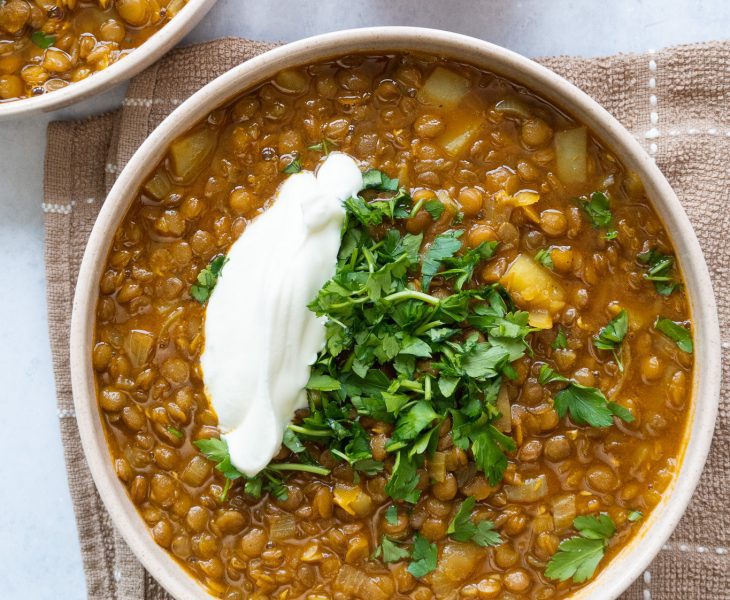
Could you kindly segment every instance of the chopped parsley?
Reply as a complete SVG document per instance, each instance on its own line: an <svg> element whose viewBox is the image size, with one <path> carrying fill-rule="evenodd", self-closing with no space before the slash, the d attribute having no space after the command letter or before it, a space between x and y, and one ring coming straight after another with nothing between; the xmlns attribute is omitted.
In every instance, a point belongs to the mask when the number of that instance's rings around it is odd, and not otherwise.
<svg viewBox="0 0 730 600"><path fill-rule="evenodd" d="M555 410L561 418L567 413L573 422L580 425L589 425L595 427L608 427L612 425L614 416L631 423L635 418L626 408L614 402L609 402L601 390L595 388L582 385L557 373L546 365L542 365L539 376L539 384L545 385L555 382L568 384L566 387L556 393L553 398Z"/></svg>
<svg viewBox="0 0 730 600"><path fill-rule="evenodd" d="M174 437L178 439L183 439L184 437L184 432L177 428L170 426L167 427L167 432Z"/></svg>
<svg viewBox="0 0 730 600"><path fill-rule="evenodd" d="M383 561L387 563L398 562L410 557L410 551L407 549L402 547L386 536L383 536L381 543L376 549L373 555L373 558L382 558Z"/></svg>
<svg viewBox="0 0 730 600"><path fill-rule="evenodd" d="M212 259L207 267L198 274L196 282L190 289L190 295L197 301L202 304L208 300L221 274L224 265L228 262L228 258L224 255L218 255Z"/></svg>
<svg viewBox="0 0 730 600"><path fill-rule="evenodd" d="M443 204L440 200L436 199L429 199L423 204L423 208L427 211L430 216L432 220L436 221L443 215L445 208Z"/></svg>
<svg viewBox="0 0 730 600"><path fill-rule="evenodd" d="M383 535L380 543L373 554L373 558L382 558L383 562L388 563L399 562L410 558L411 561L407 569L414 577L421 578L436 569L438 557L438 549L435 543L431 543L417 532L411 549L407 549L395 541Z"/></svg>
<svg viewBox="0 0 730 600"><path fill-rule="evenodd" d="M31 41L37 46L42 49L47 49L54 45L56 41L56 36L51 34L47 34L39 30L32 33L31 37Z"/></svg>
<svg viewBox="0 0 730 600"><path fill-rule="evenodd" d="M301 463L270 463L268 467L254 477L248 477L239 472L233 465L231 461L227 443L222 439L211 438L198 440L193 442L197 449L208 459L217 464L214 468L226 478L224 488L219 498L219 502L225 502L232 483L237 480L242 478L246 480L244 490L248 494L257 498L261 496L263 491L269 492L277 499L284 500L288 499L288 491L281 478L280 471L304 471L322 475L329 475L329 470L321 466Z"/></svg>
<svg viewBox="0 0 730 600"><path fill-rule="evenodd" d="M681 350L687 353L693 353L693 344L691 331L679 323L664 317L658 317L655 324L656 329L674 341Z"/></svg>
<svg viewBox="0 0 730 600"><path fill-rule="evenodd" d="M398 524L398 511L396 505L391 505L385 512L385 519L388 524L394 526Z"/></svg>
<svg viewBox="0 0 730 600"><path fill-rule="evenodd" d="M496 401L503 376L515 376L512 363L530 351L526 338L531 331L526 312L516 310L505 290L498 285L480 286L472 277L478 264L491 256L497 244L489 242L471 250L462 250L461 231L445 231L423 251L423 236L400 232L395 225L409 217L413 201L397 181L378 171L367 171L362 178L367 189L345 202L346 217L336 271L309 307L326 322L326 345L314 363L308 387L309 413L289 428L298 438L328 446L333 455L368 474L383 470L383 464L372 459L368 433L359 420L366 418L386 422L394 428L385 449L395 461L384 490L392 499L414 503L420 498L418 471L426 457L435 451L442 422L451 419L455 445L472 452L477 466L494 485L500 481L507 465L506 453L516 450L515 442L492 425L499 416ZM453 294L435 296L427 292L435 279L449 283ZM382 223L394 223L383 233ZM412 281L420 275L421 289Z"/></svg>
<svg viewBox="0 0 730 600"><path fill-rule="evenodd" d="M645 280L653 282L655 288L658 294L665 296L671 295L681 284L674 280L674 266L675 260L673 256L665 255L655 249L651 249L641 253L636 257L640 263L647 268L647 272L643 275Z"/></svg>
<svg viewBox="0 0 730 600"><path fill-rule="evenodd" d="M636 511L631 511L627 516L627 520L630 522L636 522L642 519L644 514L640 511L638 511L634 510Z"/></svg>
<svg viewBox="0 0 730 600"><path fill-rule="evenodd" d="M610 539L616 533L616 527L612 519L605 513L597 516L579 516L574 519L573 524L579 535L562 541L547 566L545 574L548 578L563 581L571 579L576 583L583 583L592 577L604 555Z"/></svg>
<svg viewBox="0 0 730 600"><path fill-rule="evenodd" d="M566 334L562 328L559 328L555 338L551 344L551 348L556 349L563 349L567 348L567 338Z"/></svg>
<svg viewBox="0 0 730 600"><path fill-rule="evenodd" d="M313 151L322 153L327 156L336 146L335 142L324 137L321 142L308 146L307 149Z"/></svg>
<svg viewBox="0 0 730 600"><path fill-rule="evenodd" d="M550 248L544 248L539 250L535 256L535 260L545 267L552 270L554 269L554 265L552 257Z"/></svg>
<svg viewBox="0 0 730 600"><path fill-rule="evenodd" d="M621 310L607 325L603 327L593 339L593 344L597 349L611 351L621 372L623 372L623 364L621 358L621 353L622 343L628 331L628 314L625 310Z"/></svg>
<svg viewBox="0 0 730 600"><path fill-rule="evenodd" d="M298 173L302 170L302 166L300 161L298 157L295 157L283 170L282 168L282 173L289 174L293 174Z"/></svg>
<svg viewBox="0 0 730 600"><path fill-rule="evenodd" d="M437 568L438 552L436 544L430 542L419 534L416 534L411 555L412 560L407 570L416 578L421 578Z"/></svg>
<svg viewBox="0 0 730 600"><path fill-rule="evenodd" d="M617 236L617 231L612 229L613 223L613 215L611 211L610 199L607 193L599 192L592 192L589 199L584 197L579 200L581 208L586 212L595 228L600 229L609 229L605 235L605 239L611 240Z"/></svg>
<svg viewBox="0 0 730 600"><path fill-rule="evenodd" d="M483 520L475 524L471 518L471 513L474 507L476 501L474 497L468 496L461 504L453 519L448 526L447 533L451 538L457 541L464 542L471 541L481 546L495 546L500 545L502 541L498 532L494 530L494 523L488 520Z"/></svg>

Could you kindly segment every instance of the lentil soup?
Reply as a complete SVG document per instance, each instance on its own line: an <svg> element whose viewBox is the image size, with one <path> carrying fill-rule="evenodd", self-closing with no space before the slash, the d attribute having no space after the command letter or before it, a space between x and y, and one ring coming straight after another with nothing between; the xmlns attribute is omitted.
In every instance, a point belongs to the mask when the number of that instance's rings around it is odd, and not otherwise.
<svg viewBox="0 0 730 600"><path fill-rule="evenodd" d="M142 44L172 18L187 4L187 0L1 0L0 5L0 101L8 101L41 95L65 87L71 83L82 80L118 61Z"/></svg>
<svg viewBox="0 0 730 600"><path fill-rule="evenodd" d="M143 185L115 237L100 283L93 362L103 423L116 471L153 536L213 596L226 599L565 598L593 578L636 533L678 471L690 411L693 361L689 307L669 238L637 179L579 123L525 89L468 65L410 54L382 56L350 56L281 73L219 109L172 144L165 159ZM232 467L205 389L201 367L206 302L218 276L226 277L223 257L252 220L266 210L280 183L300 169L314 170L333 149L349 154L361 164L367 189L347 203L348 213L336 275L310 306L328 322L328 342L314 363L308 389L309 409L298 412L274 461L258 477L247 478Z"/></svg>

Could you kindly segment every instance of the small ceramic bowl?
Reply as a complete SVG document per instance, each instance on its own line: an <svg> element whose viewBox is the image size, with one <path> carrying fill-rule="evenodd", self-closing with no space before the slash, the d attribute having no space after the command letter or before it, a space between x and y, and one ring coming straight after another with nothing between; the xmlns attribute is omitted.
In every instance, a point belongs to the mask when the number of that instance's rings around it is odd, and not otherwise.
<svg viewBox="0 0 730 600"><path fill-rule="evenodd" d="M113 521L143 565L177 599L202 599L208 597L205 591L156 544L114 472L98 410L91 356L99 281L114 234L141 185L163 157L171 141L218 106L283 69L357 52L419 51L466 62L520 84L565 110L585 125L628 167L640 175L647 193L672 238L685 280L692 310L695 335L695 365L690 429L680 470L660 502L643 525L642 531L607 565L595 580L572 597L608 600L618 597L645 569L669 537L686 508L699 479L710 445L718 404L720 381L720 336L711 280L698 242L682 206L663 175L639 144L610 114L580 90L547 69L515 53L477 39L442 31L402 27L386 27L338 32L310 38L272 50L237 67L210 83L178 107L147 139L123 170L105 202L89 240L78 279L71 329L71 360L73 391L78 424L86 456L97 487Z"/></svg>
<svg viewBox="0 0 730 600"><path fill-rule="evenodd" d="M99 93L110 90L114 86L136 75L159 59L173 47L188 33L194 28L217 0L190 0L179 13L141 45L128 55L103 70L96 73L83 80L44 95L12 101L0 102L0 121L24 117L40 112L48 112L66 107Z"/></svg>

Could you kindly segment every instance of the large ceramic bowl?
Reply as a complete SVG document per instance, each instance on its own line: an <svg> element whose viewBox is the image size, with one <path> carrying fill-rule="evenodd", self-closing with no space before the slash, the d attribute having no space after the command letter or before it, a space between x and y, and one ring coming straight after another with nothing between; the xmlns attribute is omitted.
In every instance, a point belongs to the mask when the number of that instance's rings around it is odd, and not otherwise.
<svg viewBox="0 0 730 600"><path fill-rule="evenodd" d="M580 90L548 70L519 55L480 40L442 31L400 27L390 27L344 31L311 38L275 49L234 68L199 91L180 106L150 135L122 172L105 203L91 235L81 267L73 310L71 341L72 384L79 429L91 473L113 521L143 565L177 599L206 599L206 592L155 543L114 472L97 405L91 355L99 281L112 240L139 187L162 158L172 140L219 105L283 69L349 53L417 50L466 62L508 78L569 111L578 120L588 125L596 136L630 168L640 175L646 190L672 238L688 290L695 331L695 363L690 430L679 473L645 523L640 534L615 557L591 584L577 592L573 598L611 599L616 597L642 573L673 531L688 504L699 479L710 445L719 397L720 348L717 316L708 270L690 222L671 187L642 147L612 116Z"/></svg>
<svg viewBox="0 0 730 600"><path fill-rule="evenodd" d="M40 112L48 112L69 106L93 95L109 90L114 86L132 77L157 61L195 27L217 0L189 0L183 9L173 18L140 46L119 61L85 79L44 95L0 103L0 121L21 117Z"/></svg>

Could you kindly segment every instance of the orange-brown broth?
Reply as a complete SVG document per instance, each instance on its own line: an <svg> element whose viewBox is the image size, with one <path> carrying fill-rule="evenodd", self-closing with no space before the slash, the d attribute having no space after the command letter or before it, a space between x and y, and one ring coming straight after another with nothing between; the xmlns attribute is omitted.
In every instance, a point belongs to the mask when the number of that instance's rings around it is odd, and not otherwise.
<svg viewBox="0 0 730 600"><path fill-rule="evenodd" d="M425 232L425 243L449 227L463 228L469 246L487 238L501 241L494 258L481 267L481 282L495 282L518 253L532 255L545 246L564 247L574 253L571 264L556 274L569 300L554 329L531 335L534 356L516 362L517 380L505 383L512 403L512 433L520 448L511 457L504 484L545 474L549 483L548 498L529 504L509 503L500 485L493 489L464 463L468 457L450 447L450 434L445 427L439 446L462 481L455 498L437 499L427 460L422 471L423 496L411 514L400 504L406 541L415 530L438 542L441 556L462 552L462 562L452 565L453 590L463 598L548 598L568 596L578 585L547 580L543 568L560 541L575 532L550 528L551 498L575 493L579 514L610 513L618 527L602 566L639 530L641 524L626 521L629 511L651 512L678 468L691 402L692 359L652 327L658 314L680 321L689 320L688 300L682 290L663 298L643 276L635 255L650 244L671 254L671 243L636 177L594 139L590 140L590 179L581 186L564 186L554 175L552 132L576 126L570 118L515 84L469 66L407 55L366 57L356 56L314 65L263 84L212 113L192 131L215 146L184 180L171 153L143 188L117 232L101 282L93 357L105 429L118 475L157 541L215 596L232 600L239 598L415 598L448 597L441 581L415 579L406 572L407 562L388 565L369 559L383 532L398 537L383 521L384 509L392 503L383 490L385 477L363 478L360 485L373 501L369 513L355 518L331 503L335 485L352 485L353 471L314 445L311 453L334 472L325 478L302 473L289 479L289 501L250 498L235 484L226 503L218 502L224 480L192 445L192 440L218 436L217 419L204 394L199 361L203 340L204 307L191 299L187 290L212 257L226 250L270 199L285 176L281 171L297 155L306 169L314 168L323 155L307 148L325 138L369 167L397 176L411 192L444 190L456 201L465 187L481 192L484 206L455 225L445 217L434 223L422 211L406 228ZM632 326L624 344L626 371L621 390L612 398L632 411L637 420L603 429L576 426L555 414L549 392L536 383L540 364L549 363L562 373L609 392L621 377L609 353L594 349L591 338L615 313L617 305L629 311ZM447 156L437 141L444 123L453 127L460 114L422 105L416 94L436 61L471 78L475 92L471 100L486 117L479 135L459 157ZM497 548L465 548L442 535L465 492L478 496L477 512L494 521L505 543ZM563 213L569 226L564 233L547 236L522 208L506 211L493 200L500 189L510 194L527 188L539 192L538 214L551 208ZM608 189L619 237L607 243L579 209L574 196ZM524 139L525 119L496 112L495 104L503 98L519 98L551 133L544 143L529 146ZM270 524L282 514L295 515L297 538L271 541ZM129 342L134 331L152 336L148 355L135 353ZM569 349L555 351L551 347L558 325L568 334ZM361 572L368 576L357 593L346 584ZM170 428L184 433L179 440Z"/></svg>

